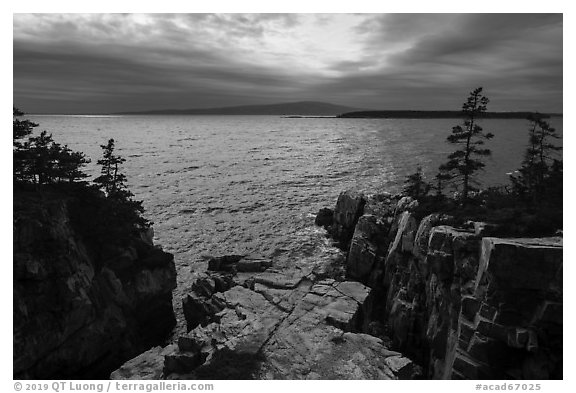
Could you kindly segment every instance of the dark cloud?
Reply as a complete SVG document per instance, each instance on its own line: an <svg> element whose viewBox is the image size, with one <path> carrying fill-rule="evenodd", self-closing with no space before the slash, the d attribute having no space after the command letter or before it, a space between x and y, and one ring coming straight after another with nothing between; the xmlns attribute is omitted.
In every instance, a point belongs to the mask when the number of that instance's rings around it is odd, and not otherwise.
<svg viewBox="0 0 576 393"><path fill-rule="evenodd" d="M19 47L14 57L14 86L16 102L41 94L46 97L61 98L55 102L50 98L46 105L54 104L54 109L61 107L62 97L72 99L65 112L85 111L86 105L107 105L106 111L149 109L160 107L180 107L226 105L235 105L239 90L244 92L244 98L258 103L272 94L277 94L300 86L303 81L291 75L280 74L259 66L247 66L228 62L217 54L201 50L183 53L177 50L171 51L165 48L155 52L153 56L145 60L138 56L139 51L129 47L120 48L123 55L108 53L103 49L91 51L81 47L54 50L47 52L42 48L25 48ZM171 62L158 61L157 57L169 57Z"/></svg>
<svg viewBox="0 0 576 393"><path fill-rule="evenodd" d="M318 15L310 22L301 14L224 14L84 15L45 15L14 15L14 103L29 112L83 113L170 108L186 108L281 102L297 100L318 100L369 108L454 109L459 107L468 90L482 84L491 99L493 110L519 110L562 111L562 14L415 14L363 15L349 33L355 40L354 48L341 47L341 61L321 57L322 42L303 41L302 32L306 33L312 24L329 29L332 15ZM300 53L312 43L318 46ZM349 49L358 55L349 57Z"/></svg>
<svg viewBox="0 0 576 393"><path fill-rule="evenodd" d="M75 32L75 25L59 20L49 25L47 42L40 37L36 40L14 39L14 92L15 102L22 107L27 107L26 102L42 102L40 96L46 100L41 111L61 111L66 112L89 111L110 111L151 109L161 107L179 107L232 105L238 103L239 96L245 102L259 103L268 98L270 94L282 94L301 85L302 77L280 72L262 66L236 61L232 50L216 51L190 38L184 24L179 26L173 16L163 14L149 29L121 31L121 23L112 23L110 30L100 34L108 24L106 20L97 18L84 25L81 31ZM209 20L215 26L243 25L243 20L252 16L242 16L232 23L227 16L195 15L185 19L186 24ZM243 29L232 27L224 29L226 35L260 35L257 28ZM131 43L140 35L143 39L136 46L123 41L109 42L107 36L122 36ZM253 19L274 20L282 19L286 23L292 23L293 18L285 18L280 15L271 15L265 18L257 16ZM43 20L33 30L42 28ZM68 101L68 105L64 108L61 103Z"/></svg>
<svg viewBox="0 0 576 393"><path fill-rule="evenodd" d="M562 111L562 15L556 14L535 15L531 14L458 14L442 15L395 14L372 17L357 29L359 33L364 35L368 55L356 62L343 62L334 65L334 69L345 72L356 71L356 75L349 75L339 80L335 86L329 86L329 90L348 90L351 95L356 91L360 100L363 96L367 106L377 95L380 99L380 107L403 108L407 105L421 109L435 108L440 109L454 108L462 98L464 89L471 89L476 86L484 86L497 110L535 110ZM387 57L387 65L370 71L370 66L377 63L391 48L399 48Z"/></svg>
<svg viewBox="0 0 576 393"><path fill-rule="evenodd" d="M418 61L427 61L444 58L450 60L456 60L471 56L478 58L482 56L488 60L507 59L506 53L502 53L502 49L517 51L527 49L533 57L547 56L547 52L552 52L553 56L561 55L562 41L562 15L525 15L481 14L479 15L463 15L442 28L424 36L400 58L405 63ZM545 45L551 46L543 53L538 53L543 39ZM528 55L522 60L530 60Z"/></svg>

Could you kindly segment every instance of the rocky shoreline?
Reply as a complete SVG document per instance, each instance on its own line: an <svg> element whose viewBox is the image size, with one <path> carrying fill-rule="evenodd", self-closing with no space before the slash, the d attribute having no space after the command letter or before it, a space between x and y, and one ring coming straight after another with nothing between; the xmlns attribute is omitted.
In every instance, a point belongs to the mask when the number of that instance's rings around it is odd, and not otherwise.
<svg viewBox="0 0 576 393"><path fill-rule="evenodd" d="M412 362L397 352L390 351L379 338L360 333L365 329L367 308L370 303L370 288L353 280L340 282L322 276L310 266L298 266L289 271L268 267L269 261L251 257L239 259L233 266L225 266L233 271L210 271L197 278L183 301L189 332L178 339L177 343L165 348L155 348L128 362L112 374L112 379L203 379L339 379L343 378L362 379L395 379L399 377L410 377L417 371ZM236 362L222 362L224 356L230 359L251 359L251 367L246 369Z"/></svg>
<svg viewBox="0 0 576 393"><path fill-rule="evenodd" d="M450 217L434 213L418 221L411 211L416 202L406 197L400 199L387 196L366 197L353 193L343 193L339 198L353 207L359 199L366 201L363 214L356 223L347 259L348 276L366 283L375 291L374 317L386 325L393 347L423 366L425 379L562 379L562 238L502 238L490 237L491 226L485 223L469 223L467 228L449 227Z"/></svg>
<svg viewBox="0 0 576 393"><path fill-rule="evenodd" d="M491 225L470 222L468 228L452 228L450 217L434 214L418 220L412 212L418 202L406 197L386 195L367 196L353 191L341 193L334 210L322 208L317 217L317 224L325 226L337 245L347 253L345 279L334 273L336 261L295 261L290 267L273 265L273 261L264 257L233 255L211 259L208 271L197 276L182 300L188 331L167 347L155 347L127 362L110 376L114 379L502 379L562 379L562 238L506 239L490 237Z"/></svg>

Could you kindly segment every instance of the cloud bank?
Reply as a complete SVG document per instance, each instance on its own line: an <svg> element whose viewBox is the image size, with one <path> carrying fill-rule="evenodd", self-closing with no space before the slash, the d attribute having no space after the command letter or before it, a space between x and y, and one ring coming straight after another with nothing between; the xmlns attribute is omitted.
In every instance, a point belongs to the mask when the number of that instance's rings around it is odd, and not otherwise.
<svg viewBox="0 0 576 393"><path fill-rule="evenodd" d="M14 103L29 113L98 113L170 108L179 109L314 100L372 109L458 109L469 90L482 85L491 100L490 110L532 110L562 112L562 14L171 14L131 15L115 14L14 14Z"/></svg>

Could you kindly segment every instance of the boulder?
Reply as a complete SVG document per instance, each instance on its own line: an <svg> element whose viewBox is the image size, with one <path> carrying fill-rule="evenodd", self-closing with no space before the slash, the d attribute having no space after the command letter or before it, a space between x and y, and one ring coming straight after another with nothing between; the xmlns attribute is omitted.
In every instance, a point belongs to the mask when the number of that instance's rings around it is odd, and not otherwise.
<svg viewBox="0 0 576 393"><path fill-rule="evenodd" d="M128 361L110 375L110 379L115 380L158 380L162 377L164 366L164 356L170 352L171 348L166 349L159 346L156 346L147 351Z"/></svg>
<svg viewBox="0 0 576 393"><path fill-rule="evenodd" d="M399 216L396 233L393 241L390 245L388 251L388 255L399 252L401 253L406 252L411 252L414 247L414 241L418 227L418 223L414 217L410 212L406 211Z"/></svg>
<svg viewBox="0 0 576 393"><path fill-rule="evenodd" d="M268 258L252 255L248 255L240 260L236 265L236 270L239 272L262 272L268 268L272 266L272 261Z"/></svg>
<svg viewBox="0 0 576 393"><path fill-rule="evenodd" d="M196 276L192 284L188 293L183 296L182 301L182 309L186 322L188 331L200 325L205 326L214 321L215 315L222 310L225 306L219 298L212 295L228 290L237 284L231 275L226 273L204 273Z"/></svg>
<svg viewBox="0 0 576 393"><path fill-rule="evenodd" d="M170 347L166 347L170 349L164 352L164 361L163 374L168 375L174 373L185 373L198 367L203 364L207 354L204 354L199 351L189 351L183 350L173 343Z"/></svg>
<svg viewBox="0 0 576 393"><path fill-rule="evenodd" d="M315 221L315 225L324 227L328 229L332 226L333 222L334 211L331 209L327 208L324 208L320 209L316 216Z"/></svg>
<svg viewBox="0 0 576 393"><path fill-rule="evenodd" d="M419 202L411 197L407 196L403 196L397 203L396 210L397 213L405 212L403 211L408 211L412 212L413 211L419 206Z"/></svg>
<svg viewBox="0 0 576 393"><path fill-rule="evenodd" d="M455 279L459 288L463 295L472 293L475 285L479 261L480 247L480 238L473 232L458 229L448 226L441 225L433 228L430 233L428 248L428 255L426 258L426 266L432 273L437 274L437 279L447 279L446 285L450 285Z"/></svg>
<svg viewBox="0 0 576 393"><path fill-rule="evenodd" d="M445 225L453 219L449 216L435 213L425 217L421 221L415 236L414 243L413 253L415 257L419 259L423 259L426 257L428 250L428 244L430 239L430 235L432 228L441 225Z"/></svg>
<svg viewBox="0 0 576 393"><path fill-rule="evenodd" d="M225 256L214 257L210 258L208 262L208 270L213 271L233 271L235 266L244 256L242 255L223 255Z"/></svg>
<svg viewBox="0 0 576 393"><path fill-rule="evenodd" d="M387 235L390 227L387 223L380 220L375 216L365 214L359 218L351 243L346 263L346 273L348 278L357 280L364 283L367 283L373 269L387 247Z"/></svg>
<svg viewBox="0 0 576 393"><path fill-rule="evenodd" d="M339 195L334 213L333 223L331 232L333 237L340 242L341 248L346 250L353 235L357 221L363 213L363 209L366 202L363 194L352 190L348 190L343 192Z"/></svg>
<svg viewBox="0 0 576 393"><path fill-rule="evenodd" d="M499 225L483 222L474 222L473 225L475 234L483 237L490 236L495 236L500 229Z"/></svg>
<svg viewBox="0 0 576 393"><path fill-rule="evenodd" d="M222 303L218 301L218 298L214 297L207 298L199 296L193 293L186 294L182 301L182 307L188 330L190 330L200 325L204 326L213 321L216 314L221 311L224 307Z"/></svg>
<svg viewBox="0 0 576 393"><path fill-rule="evenodd" d="M314 313L318 315L314 318L323 319L329 324L339 328L345 331L357 331L361 330L362 324L362 307L370 292L369 288L357 282L349 281L345 282L319 283L314 285L308 294L303 298L301 303L292 315L298 315L304 310L307 314ZM310 318L311 314L306 316Z"/></svg>
<svg viewBox="0 0 576 393"><path fill-rule="evenodd" d="M225 256L214 257L208 260L208 271L233 272L260 272L265 270L272 265L271 259L256 255L223 255Z"/></svg>

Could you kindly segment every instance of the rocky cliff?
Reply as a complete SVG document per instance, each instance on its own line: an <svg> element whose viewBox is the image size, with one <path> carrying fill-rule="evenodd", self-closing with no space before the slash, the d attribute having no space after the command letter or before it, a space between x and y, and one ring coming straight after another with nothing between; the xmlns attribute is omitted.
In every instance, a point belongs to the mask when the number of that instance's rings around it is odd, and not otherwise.
<svg viewBox="0 0 576 393"><path fill-rule="evenodd" d="M331 229L335 236L345 236L340 240L347 244L349 235L350 218L356 217L346 261L348 278L359 280L372 288L374 298L369 318L382 323L392 342L392 348L402 352L423 366L425 377L441 379L562 379L562 238L502 238L488 237L490 226L482 223L469 223L468 229L448 227L451 218L436 213L420 220L411 212L418 202L388 195L365 196L349 191L341 194L337 204ZM360 213L357 206L363 206Z"/></svg>
<svg viewBox="0 0 576 393"><path fill-rule="evenodd" d="M175 324L172 302L172 291L176 285L176 273L172 255L153 245L151 232L145 232L129 236L123 244L103 245L88 238L74 225L74 215L81 214L82 209L72 214L71 205L81 205L88 202L59 195L29 195L15 195L13 232L14 262L13 290L14 346L13 372L15 379L88 378L104 378L126 360L155 345L161 344Z"/></svg>
<svg viewBox="0 0 576 393"><path fill-rule="evenodd" d="M453 218L437 213L420 219L412 212L419 203L409 198L385 194L368 196L350 190L341 194L334 210L323 208L316 218L316 223L327 228L345 254L346 278L337 273L338 260L292 260L288 266L275 266L275 261L257 256L229 255L210 259L207 271L198 275L191 283L182 301L188 329L176 342L163 348L158 346L127 362L110 376L114 379L434 379L535 379L562 378L562 238L506 239L489 237L491 226L483 223L472 223L466 228L451 228Z"/></svg>

